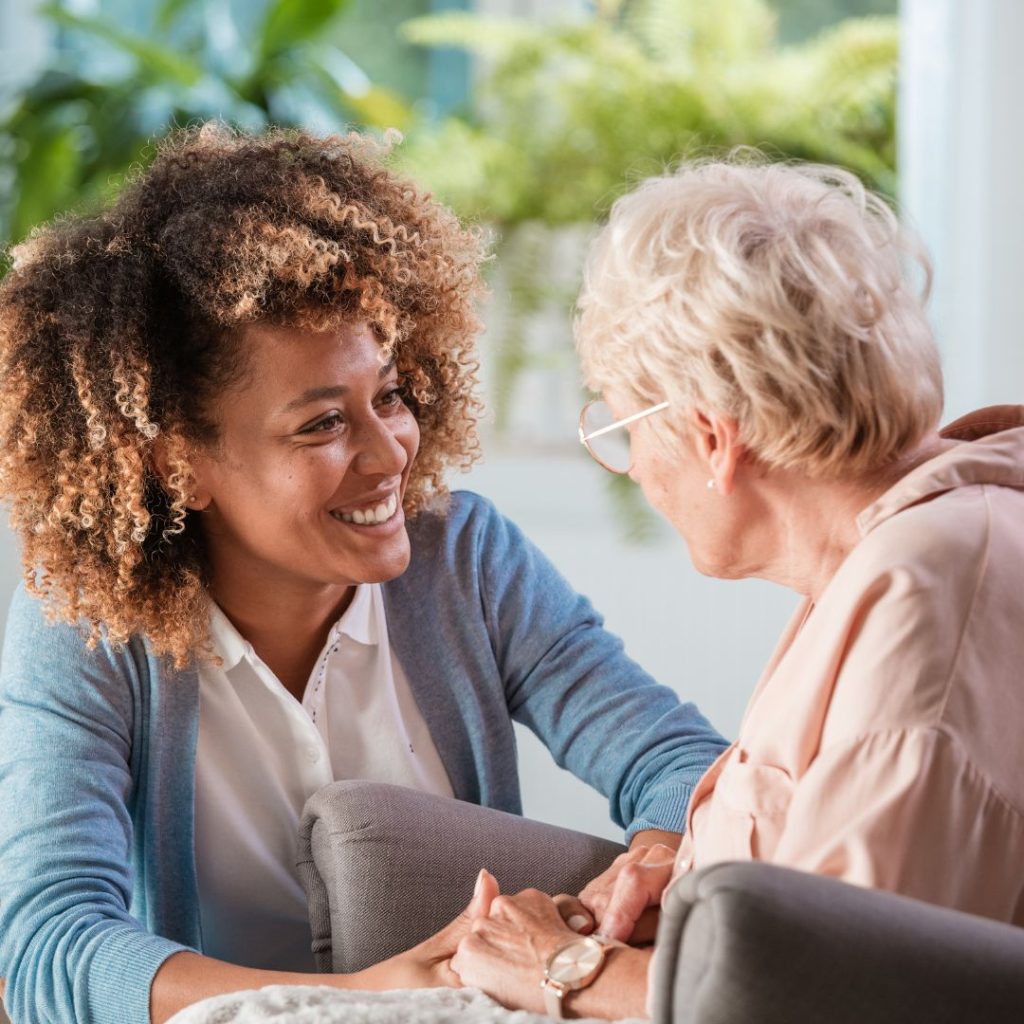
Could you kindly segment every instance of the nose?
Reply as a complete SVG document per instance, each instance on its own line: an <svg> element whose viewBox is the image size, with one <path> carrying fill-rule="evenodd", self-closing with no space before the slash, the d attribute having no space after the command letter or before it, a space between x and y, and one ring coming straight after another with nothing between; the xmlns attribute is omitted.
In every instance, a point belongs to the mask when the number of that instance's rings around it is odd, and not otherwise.
<svg viewBox="0 0 1024 1024"><path fill-rule="evenodd" d="M410 458L408 447L402 441L411 426L404 422L389 423L376 416L370 416L361 426L357 438L358 450L353 461L354 468L363 475L398 475L403 472ZM404 421L407 417L399 417Z"/></svg>

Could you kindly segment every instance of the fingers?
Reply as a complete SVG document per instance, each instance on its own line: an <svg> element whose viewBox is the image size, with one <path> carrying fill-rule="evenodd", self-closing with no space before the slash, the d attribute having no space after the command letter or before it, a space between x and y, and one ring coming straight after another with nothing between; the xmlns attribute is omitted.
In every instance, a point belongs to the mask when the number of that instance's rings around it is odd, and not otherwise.
<svg viewBox="0 0 1024 1024"><path fill-rule="evenodd" d="M504 894L496 896L490 906L490 918L503 920L514 923L521 927L556 927L562 930L566 925L555 899L547 894L535 889L527 889L513 896Z"/></svg>
<svg viewBox="0 0 1024 1024"><path fill-rule="evenodd" d="M619 873L609 899L600 918L600 931L605 936L623 941L628 940L639 918L646 909L657 904L673 874L673 860L659 858L651 862L639 861L625 865Z"/></svg>
<svg viewBox="0 0 1024 1024"><path fill-rule="evenodd" d="M568 927L579 934L590 934L594 929L596 923L591 913L578 898L565 894L554 896L553 900L562 918Z"/></svg>
<svg viewBox="0 0 1024 1024"><path fill-rule="evenodd" d="M584 907L588 909L598 921L600 921L619 873L627 865L641 860L647 851L648 847L638 846L618 856L604 872L590 881L581 892L579 898Z"/></svg>
<svg viewBox="0 0 1024 1024"><path fill-rule="evenodd" d="M470 920L489 915L494 899L499 896L500 890L497 880L487 870L482 868L479 873L475 884L474 893L466 912Z"/></svg>
<svg viewBox="0 0 1024 1024"><path fill-rule="evenodd" d="M500 898L498 884L495 878L485 869L481 869L476 880L473 895L465 910L447 925L420 945L436 958L449 957L462 937L468 933L474 920L487 917L496 898Z"/></svg>
<svg viewBox="0 0 1024 1024"><path fill-rule="evenodd" d="M458 980L460 986L467 986L484 988L488 962L496 959L496 952L487 940L472 931L461 940L449 964L450 970Z"/></svg>

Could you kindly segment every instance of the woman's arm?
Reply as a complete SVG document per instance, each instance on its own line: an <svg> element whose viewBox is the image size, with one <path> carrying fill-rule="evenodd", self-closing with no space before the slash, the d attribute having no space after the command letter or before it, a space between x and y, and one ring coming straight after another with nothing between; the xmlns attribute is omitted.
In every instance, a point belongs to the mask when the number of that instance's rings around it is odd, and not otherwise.
<svg viewBox="0 0 1024 1024"><path fill-rule="evenodd" d="M168 958L157 971L151 987L149 1019L152 1024L162 1024L179 1011L204 999L218 995L260 988L269 985L302 985L317 984L346 988L370 987L348 983L358 975L319 975L262 970L240 967L191 952L179 952Z"/></svg>
<svg viewBox="0 0 1024 1024"><path fill-rule="evenodd" d="M146 1019L149 984L160 963L184 946L146 931L129 911L135 882L130 868L134 835L129 805L135 797L131 768L134 722L131 688L131 656L102 643L90 652L78 628L47 623L41 604L20 589L14 597L8 618L0 678L0 874L3 890L0 906L0 975L7 980L6 1001L12 1020L51 1024L87 1019L92 1024L115 1024L126 1019Z"/></svg>
<svg viewBox="0 0 1024 1024"><path fill-rule="evenodd" d="M338 988L374 991L459 985L459 981L448 965L455 947L446 950L446 956L432 956L418 948L359 972L345 975L307 974L245 968L190 952L180 952L167 959L154 976L150 998L150 1024L162 1024L180 1010L211 996L255 989L270 985L324 985Z"/></svg>
<svg viewBox="0 0 1024 1024"><path fill-rule="evenodd" d="M155 975L150 996L150 1024L162 1024L180 1010L203 999L232 992L255 989L270 985L325 985L345 989L374 991L460 985L459 977L452 971L450 962L461 940L469 933L474 922L486 918L498 886L487 872L481 872L468 907L446 927L415 947L364 970L344 975L305 974L244 968L191 952L180 952L166 960Z"/></svg>
<svg viewBox="0 0 1024 1024"><path fill-rule="evenodd" d="M481 594L488 629L512 717L528 726L547 746L556 762L609 797L612 818L627 829L628 838L644 830L682 831L692 788L727 744L693 704L682 704L672 690L657 683L626 655L621 640L604 629L603 621L588 600L575 592L547 559L516 526L481 501L477 545Z"/></svg>

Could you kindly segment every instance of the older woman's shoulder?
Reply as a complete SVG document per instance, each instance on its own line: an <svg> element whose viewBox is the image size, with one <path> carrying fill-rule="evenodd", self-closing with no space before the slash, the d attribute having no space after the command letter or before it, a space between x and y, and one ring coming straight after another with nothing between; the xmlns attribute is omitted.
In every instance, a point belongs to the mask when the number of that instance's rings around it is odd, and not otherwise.
<svg viewBox="0 0 1024 1024"><path fill-rule="evenodd" d="M959 737L984 762L986 737L1001 736L1008 742L1024 720L1024 697L1018 683L1019 666L1024 660L1024 590L1019 584L1024 568L1024 491L973 485L953 489L895 513L868 533L836 574L818 609L842 637L842 669L833 699L833 728L844 734L896 727L940 727Z"/></svg>
<svg viewBox="0 0 1024 1024"><path fill-rule="evenodd" d="M970 574L976 572L991 542L993 523L990 497L982 485L953 488L901 509L874 525L857 546L848 560L852 567L860 571L888 571L899 569L914 578L923 577L922 582L928 583L936 570L946 577L959 567ZM1024 514L1024 491L1013 496Z"/></svg>

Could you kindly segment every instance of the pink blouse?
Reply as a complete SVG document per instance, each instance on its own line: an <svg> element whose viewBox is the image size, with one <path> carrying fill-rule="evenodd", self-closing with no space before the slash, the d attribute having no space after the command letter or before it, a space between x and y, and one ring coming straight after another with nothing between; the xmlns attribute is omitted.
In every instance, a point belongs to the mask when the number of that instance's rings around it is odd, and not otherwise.
<svg viewBox="0 0 1024 1024"><path fill-rule="evenodd" d="M965 441L915 469L857 517L861 538L816 603L805 602L786 630L747 707L738 739L712 766L696 788L675 875L724 860L763 860L878 888L1024 926L1024 407L1002 407L973 414L943 433Z"/></svg>

